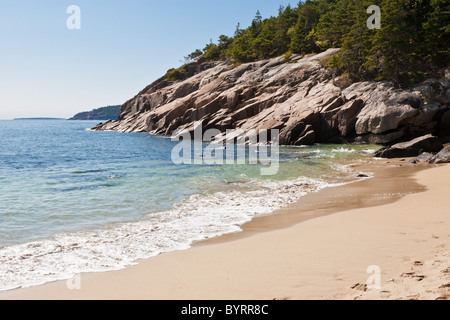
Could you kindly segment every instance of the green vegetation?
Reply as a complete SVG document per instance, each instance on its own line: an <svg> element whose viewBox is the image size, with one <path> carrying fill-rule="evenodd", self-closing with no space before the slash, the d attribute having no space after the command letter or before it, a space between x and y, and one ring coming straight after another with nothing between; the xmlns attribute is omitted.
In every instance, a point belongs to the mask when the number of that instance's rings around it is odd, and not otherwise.
<svg viewBox="0 0 450 320"><path fill-rule="evenodd" d="M349 81L372 80L390 80L400 86L409 85L437 72L440 68L449 66L450 20L450 2L446 0L308 0L300 2L296 7L279 7L278 16L263 19L259 10L248 28L242 30L239 23L232 37L221 35L216 43L210 41L203 50L197 50L186 57L192 60L204 54L206 60L228 60L234 63L251 62L283 55L287 61L292 54L302 54L317 53L329 48L341 48L338 54L324 63L326 67L334 70L336 75L344 75ZM381 29L369 29L366 23L370 15L366 9L371 5L378 5L381 9ZM177 72L173 70L165 78L177 80Z"/></svg>
<svg viewBox="0 0 450 320"><path fill-rule="evenodd" d="M183 75L187 73L188 71L188 67L186 63L185 65L184 65L177 69L171 68L173 69L169 69L164 77L165 80L170 81L174 81L181 80L183 79ZM194 53L189 56L196 54ZM197 55L200 56L201 54Z"/></svg>
<svg viewBox="0 0 450 320"><path fill-rule="evenodd" d="M115 105L117 106L108 106L92 110L93 111L79 113L73 117L68 120L115 120L118 118L120 111L121 106L119 105Z"/></svg>

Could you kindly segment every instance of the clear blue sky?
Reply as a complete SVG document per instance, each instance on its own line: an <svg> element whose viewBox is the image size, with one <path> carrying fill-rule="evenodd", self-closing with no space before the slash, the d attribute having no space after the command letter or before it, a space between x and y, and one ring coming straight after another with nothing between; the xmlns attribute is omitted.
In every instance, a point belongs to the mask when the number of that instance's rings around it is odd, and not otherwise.
<svg viewBox="0 0 450 320"><path fill-rule="evenodd" d="M220 34L232 35L238 22L247 27L259 9L264 19L276 14L280 5L296 5L298 1L268 0L127 0L70 0L0 0L0 120L21 117L70 117L76 113L107 105L122 104L150 83L164 74L169 68L180 66L184 56L198 48L203 48L210 39L216 40ZM69 30L66 26L66 21L69 16L66 12L69 5L78 5L81 10L81 30Z"/></svg>

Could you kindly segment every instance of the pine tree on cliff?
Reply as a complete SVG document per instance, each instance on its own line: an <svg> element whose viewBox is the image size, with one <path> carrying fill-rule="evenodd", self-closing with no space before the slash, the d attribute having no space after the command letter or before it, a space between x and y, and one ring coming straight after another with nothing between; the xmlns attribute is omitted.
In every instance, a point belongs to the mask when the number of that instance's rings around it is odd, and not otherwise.
<svg viewBox="0 0 450 320"><path fill-rule="evenodd" d="M320 2L308 0L303 3L299 3L298 12L298 16L296 24L288 30L288 34L290 37L290 43L289 47L292 52L297 53L303 53L305 54L319 51L319 47L316 43L317 38L315 34L315 29L321 16Z"/></svg>
<svg viewBox="0 0 450 320"><path fill-rule="evenodd" d="M280 7L277 16L263 19L259 11L248 28L242 29L239 24L233 37L220 36L218 44L211 42L202 50L207 60L229 59L237 63L245 63L270 58L288 53L297 53L301 54L316 53L328 48L342 48L341 52L332 58L330 64L336 71L345 72L352 81L367 80L391 80L400 85L409 85L421 80L426 74L448 65L450 54L449 46L450 40L450 2L446 0L308 0L299 2L297 7ZM369 17L366 9L371 5L378 5L381 9L381 29L370 30L365 23ZM201 51L197 50L191 56L197 56Z"/></svg>
<svg viewBox="0 0 450 320"><path fill-rule="evenodd" d="M405 5L408 0L383 0L381 4L382 16L381 29L377 31L373 38L372 45L368 59L370 59L372 68L380 70L378 79L384 79L393 80L396 84L400 85L402 71L407 68L411 61L411 31L408 27L407 18L408 14Z"/></svg>
<svg viewBox="0 0 450 320"><path fill-rule="evenodd" d="M276 36L276 31L277 19L274 17L264 20L261 26L261 30L257 38L253 40L252 44L253 46L253 50L259 60L266 59L272 57L276 55L273 43L273 40Z"/></svg>
<svg viewBox="0 0 450 320"><path fill-rule="evenodd" d="M431 0L430 5L431 7L428 15L426 21L423 22L424 34L424 41L428 54L428 60L431 65L436 65L439 67L444 67L449 65L450 61L450 2L447 0Z"/></svg>
<svg viewBox="0 0 450 320"><path fill-rule="evenodd" d="M276 32L273 45L274 45L274 55L281 55L285 53L289 50L289 46L291 42L288 32L291 27L296 24L298 17L296 9L292 9L290 5L285 8L280 6L278 15L277 22Z"/></svg>
<svg viewBox="0 0 450 320"><path fill-rule="evenodd" d="M351 78L355 81L363 80L371 77L369 68L367 68L367 60L372 48L372 42L376 33L376 30L372 30L367 27L367 20L368 18L367 9L370 5L377 4L378 1L374 0L361 0L348 3L346 9L351 15L353 24L348 28L348 32L342 36L342 51L340 54L341 64L345 66L345 70Z"/></svg>
<svg viewBox="0 0 450 320"><path fill-rule="evenodd" d="M317 33L319 40L327 42L329 47L341 47L343 42L343 37L350 32L352 26L355 20L354 13L351 9L355 1L351 0L341 0L334 3L330 4L330 10L329 10L321 16L317 29Z"/></svg>

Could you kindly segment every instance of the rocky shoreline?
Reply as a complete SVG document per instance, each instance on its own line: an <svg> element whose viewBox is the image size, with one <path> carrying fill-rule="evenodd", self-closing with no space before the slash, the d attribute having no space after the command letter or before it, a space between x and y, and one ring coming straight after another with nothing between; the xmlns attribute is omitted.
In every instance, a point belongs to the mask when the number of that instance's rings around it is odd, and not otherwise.
<svg viewBox="0 0 450 320"><path fill-rule="evenodd" d="M407 145L408 152L395 151L396 156L416 156L423 152L439 153L450 136L450 85L448 68L443 79L429 79L414 88L406 90L395 89L391 82L358 82L347 87L339 86L342 81L322 66L323 62L340 49L329 49L319 54L303 56L293 55L288 59L282 57L234 66L226 62L208 62L201 57L177 70L177 80L169 81L162 77L151 84L123 105L118 119L99 124L92 130L111 130L125 132L147 132L151 134L169 136L177 130L194 131L196 122L201 121L204 131L213 128L221 131L241 129L246 130L280 129L279 144L284 145L312 145L316 143L367 143L391 146L403 142L430 135L440 141L429 148L419 148L413 152ZM394 152L385 150L385 155L377 154L382 157Z"/></svg>

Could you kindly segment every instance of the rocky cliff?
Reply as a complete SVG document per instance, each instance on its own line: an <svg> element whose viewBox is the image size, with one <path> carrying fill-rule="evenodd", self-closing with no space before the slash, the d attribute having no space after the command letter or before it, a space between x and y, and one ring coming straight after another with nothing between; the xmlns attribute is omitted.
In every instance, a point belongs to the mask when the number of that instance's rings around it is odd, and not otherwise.
<svg viewBox="0 0 450 320"><path fill-rule="evenodd" d="M302 57L294 55L288 61L283 57L235 66L224 62L207 62L200 58L186 65L177 72L177 81L169 81L164 77L157 80L123 105L118 119L97 125L93 130L115 130L125 132L146 132L159 135L170 135L177 129L194 130L195 121L202 121L203 130L214 128L224 131L228 129L280 129L280 145L308 145L316 143L364 143L387 144L431 133L440 136L450 135L450 87L448 79L428 80L412 90L396 90L389 82L358 82L346 88L338 88L339 79L334 78L331 72L321 67L320 61L334 54L339 49L330 49L320 54Z"/></svg>

